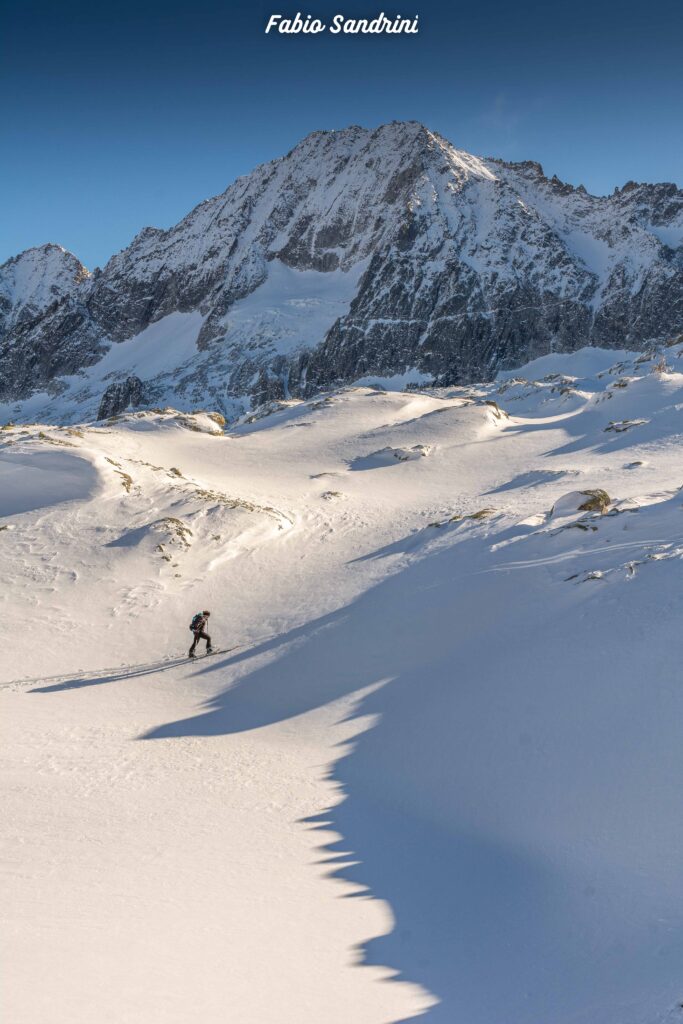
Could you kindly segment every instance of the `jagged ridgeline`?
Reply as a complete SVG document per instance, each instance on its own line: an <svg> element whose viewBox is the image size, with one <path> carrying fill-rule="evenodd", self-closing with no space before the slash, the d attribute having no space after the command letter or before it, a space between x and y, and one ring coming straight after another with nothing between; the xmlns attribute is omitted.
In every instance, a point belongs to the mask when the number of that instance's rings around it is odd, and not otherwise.
<svg viewBox="0 0 683 1024"><path fill-rule="evenodd" d="M5 418L83 419L133 406L170 404L182 409L210 406L232 417L271 398L307 397L321 388L371 377L444 384L483 380L544 353L590 345L636 349L683 331L683 192L672 184L628 184L603 198L546 177L538 163L474 158L416 122L400 122L369 131L358 127L309 135L287 155L259 167L195 209L171 230L146 228L102 269L89 273L74 256L53 244L29 250L0 267L0 400Z"/></svg>

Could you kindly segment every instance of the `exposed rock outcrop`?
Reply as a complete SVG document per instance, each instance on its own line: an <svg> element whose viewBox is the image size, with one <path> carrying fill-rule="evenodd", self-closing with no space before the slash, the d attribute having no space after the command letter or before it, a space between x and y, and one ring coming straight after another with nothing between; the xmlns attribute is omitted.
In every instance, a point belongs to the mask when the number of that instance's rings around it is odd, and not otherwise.
<svg viewBox="0 0 683 1024"><path fill-rule="evenodd" d="M97 420L103 420L116 415L130 408L135 408L144 404L146 399L144 383L136 376L129 376L124 381L112 383L103 394L98 411Z"/></svg>

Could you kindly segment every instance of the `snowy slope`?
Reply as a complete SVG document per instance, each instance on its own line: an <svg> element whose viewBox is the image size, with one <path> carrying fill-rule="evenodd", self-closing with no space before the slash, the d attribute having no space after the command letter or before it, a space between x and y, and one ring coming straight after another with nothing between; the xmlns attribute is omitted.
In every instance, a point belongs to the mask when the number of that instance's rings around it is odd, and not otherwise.
<svg viewBox="0 0 683 1024"><path fill-rule="evenodd" d="M9 419L24 420L36 414L52 422L90 417L104 390L136 375L137 406L171 405L188 410L210 403L232 418L270 399L309 397L319 389L368 377L417 374L442 384L482 380L550 351L571 351L586 345L636 349L683 331L683 193L672 184L627 184L610 197L597 197L544 175L538 163L513 164L471 156L417 122L395 122L371 131L356 126L337 132L314 132L287 154L235 181L222 195L206 200L169 230L146 228L101 270L81 274L48 305L34 302L31 275L22 291L11 262L0 268L0 296L5 295L7 327L0 327L0 393ZM135 370L137 341L154 325L173 327L175 315L202 317L191 360L179 360L171 343L166 365L140 376ZM108 353L121 342L129 345L115 372L106 370ZM118 391L124 409L130 394ZM80 391L73 377L86 376ZM21 319L30 307L33 320Z"/></svg>
<svg viewBox="0 0 683 1024"><path fill-rule="evenodd" d="M643 354L594 350L548 356L492 383L408 394L350 387L305 402L290 398L228 430L207 413L139 412L98 424L6 427L0 436L2 615L10 640L2 667L4 876L3 923L7 1017L17 1024L236 1022L243 1024L393 1024L422 1015L435 1024L662 1024L680 1016L683 900L680 872L683 691L680 686L683 346ZM211 632L222 653L192 664L185 660L190 616L202 606L212 609Z"/></svg>

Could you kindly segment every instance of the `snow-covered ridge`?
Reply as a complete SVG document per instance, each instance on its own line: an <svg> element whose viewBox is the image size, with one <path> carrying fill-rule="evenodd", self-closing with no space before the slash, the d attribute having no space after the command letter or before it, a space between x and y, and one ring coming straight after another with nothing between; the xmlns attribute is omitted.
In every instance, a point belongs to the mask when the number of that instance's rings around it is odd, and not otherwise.
<svg viewBox="0 0 683 1024"><path fill-rule="evenodd" d="M194 360L180 365L170 356L165 372L140 379L134 390L144 404L167 402L189 409L208 402L233 417L266 400L302 396L362 377L416 375L444 384L483 379L549 351L573 350L586 344L631 349L683 331L683 194L673 185L627 185L610 197L596 197L544 176L539 165L529 162L514 164L471 156L416 122L395 122L372 131L355 126L338 132L314 132L287 154L235 181L222 195L204 201L170 230L147 228L101 270L58 286L45 268L46 294L29 299L14 280L3 285L7 325L0 341L3 397L14 419L24 416L24 401L43 392L39 404L47 418L58 419L63 412L54 394L74 388L70 379L98 363L111 346L143 336L148 327L176 314L202 316ZM291 317L293 308L312 311L323 294L325 315ZM85 386L80 418L89 415L97 397ZM134 373L132 364L103 385L122 383ZM0 270L0 283L10 272L12 262ZM21 309L32 310L28 326Z"/></svg>

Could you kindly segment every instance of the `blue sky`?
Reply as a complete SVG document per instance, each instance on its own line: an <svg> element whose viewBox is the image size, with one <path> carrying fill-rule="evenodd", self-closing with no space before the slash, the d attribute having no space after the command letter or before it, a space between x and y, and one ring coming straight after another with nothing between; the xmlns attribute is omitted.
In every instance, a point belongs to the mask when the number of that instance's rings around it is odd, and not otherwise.
<svg viewBox="0 0 683 1024"><path fill-rule="evenodd" d="M91 268L102 264L147 224L167 228L205 197L223 191L236 176L286 151L311 130L358 124L372 127L392 119L416 119L439 131L459 147L481 155L540 160L547 173L603 194L629 179L683 181L683 76L680 65L683 13L681 0L651 0L650 4L577 0L561 5L534 0L449 3L380 0L282 5L280 1L231 4L214 0L88 3L5 0L0 17L3 162L0 219L0 261L29 246L55 240L73 251ZM384 12L420 18L420 34L408 37L266 36L263 31L270 13L294 14L298 10L328 19L336 12L358 17Z"/></svg>

